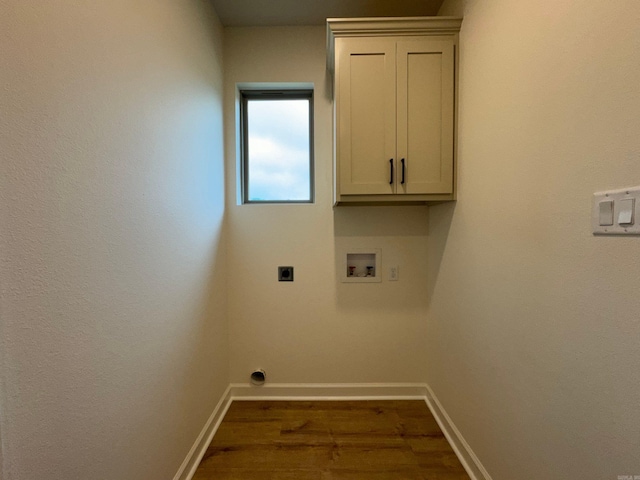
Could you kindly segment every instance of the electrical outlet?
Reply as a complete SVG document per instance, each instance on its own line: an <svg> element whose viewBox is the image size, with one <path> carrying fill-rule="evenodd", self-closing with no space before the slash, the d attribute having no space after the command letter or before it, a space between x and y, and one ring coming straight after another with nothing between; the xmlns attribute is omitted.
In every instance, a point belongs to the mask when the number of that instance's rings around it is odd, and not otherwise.
<svg viewBox="0 0 640 480"><path fill-rule="evenodd" d="M293 282L294 278L294 267L292 266L279 266L278 269L278 281L286 281Z"/></svg>
<svg viewBox="0 0 640 480"><path fill-rule="evenodd" d="M388 280L391 281L398 281L399 274L398 271L398 266L391 266L389 269L389 275Z"/></svg>

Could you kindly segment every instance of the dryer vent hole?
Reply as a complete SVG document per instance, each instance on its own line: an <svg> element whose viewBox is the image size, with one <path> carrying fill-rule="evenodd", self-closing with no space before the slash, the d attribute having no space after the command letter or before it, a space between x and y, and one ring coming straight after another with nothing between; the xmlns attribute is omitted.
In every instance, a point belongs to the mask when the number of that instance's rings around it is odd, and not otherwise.
<svg viewBox="0 0 640 480"><path fill-rule="evenodd" d="M262 385L265 383L266 379L266 374L264 370L256 370L251 374L250 379L252 384L255 385Z"/></svg>

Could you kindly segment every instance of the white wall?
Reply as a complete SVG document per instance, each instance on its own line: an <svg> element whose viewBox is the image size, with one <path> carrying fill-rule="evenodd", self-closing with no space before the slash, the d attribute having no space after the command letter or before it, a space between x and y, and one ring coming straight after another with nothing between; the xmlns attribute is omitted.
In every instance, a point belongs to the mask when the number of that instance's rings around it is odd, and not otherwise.
<svg viewBox="0 0 640 480"><path fill-rule="evenodd" d="M197 0L113 0L108 2L24 1L0 0L0 140L1 172L0 197L1 365L2 371L1 428L4 480L69 479L172 479L228 383L222 120L222 29L214 13Z"/></svg>
<svg viewBox="0 0 640 480"><path fill-rule="evenodd" d="M229 237L229 302L231 377L232 382L247 382L252 371L259 367L266 369L268 382L423 382L426 360L423 344L426 333L426 291L427 207L339 207L332 210L332 107L325 64L325 31L323 27L225 28L225 110ZM315 129L316 203L312 205L236 205L236 184L235 85L239 82L312 82L315 86ZM400 265L400 281L375 284L342 284L337 281L336 265L341 263L340 251L349 247L382 248L383 272L390 265ZM294 265L294 283L277 282L278 265Z"/></svg>
<svg viewBox="0 0 640 480"><path fill-rule="evenodd" d="M530 479L616 479L620 475L640 475L640 351L638 347L640 299L640 238L594 238L590 231L591 194L596 191L640 184L640 3L635 0L608 2L573 0L531 2L447 0L440 13L464 15L461 39L459 151L459 193L457 203L431 207L429 231L429 327L425 344L430 385L495 480Z"/></svg>

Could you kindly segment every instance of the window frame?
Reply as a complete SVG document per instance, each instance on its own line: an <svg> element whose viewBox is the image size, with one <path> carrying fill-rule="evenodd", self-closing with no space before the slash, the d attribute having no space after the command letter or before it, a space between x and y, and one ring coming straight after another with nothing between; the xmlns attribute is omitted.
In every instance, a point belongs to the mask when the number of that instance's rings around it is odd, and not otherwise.
<svg viewBox="0 0 640 480"><path fill-rule="evenodd" d="M240 141L241 196L242 204L315 204L315 172L314 149L314 90L310 88L279 88L275 89L239 89L240 103L240 125L239 123L241 142ZM248 129L248 102L254 100L309 100L309 200L249 200L249 166Z"/></svg>

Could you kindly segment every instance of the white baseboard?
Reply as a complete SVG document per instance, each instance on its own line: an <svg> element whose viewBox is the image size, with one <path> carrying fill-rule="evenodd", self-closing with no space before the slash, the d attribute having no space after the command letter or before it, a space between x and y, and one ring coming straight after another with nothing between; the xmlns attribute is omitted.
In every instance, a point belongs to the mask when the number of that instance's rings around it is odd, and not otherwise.
<svg viewBox="0 0 640 480"><path fill-rule="evenodd" d="M428 406L448 441L454 451L465 469L472 480L492 480L489 474L446 412L429 386L425 385L427 393L425 400Z"/></svg>
<svg viewBox="0 0 640 480"><path fill-rule="evenodd" d="M364 384L268 384L260 386L256 386L249 384L230 384L232 400L366 400L389 399L424 399L427 392L424 384L396 384L376 383Z"/></svg>
<svg viewBox="0 0 640 480"><path fill-rule="evenodd" d="M406 384L380 383L366 384L270 384L259 386L248 384L230 384L208 420L173 480L191 480L206 450L225 415L232 401L267 400L401 400L417 399L425 401L452 448L472 480L493 480L460 432L453 423L433 392L427 384L413 383Z"/></svg>
<svg viewBox="0 0 640 480"><path fill-rule="evenodd" d="M232 400L230 393L231 385L229 385L211 414L175 476L172 480L191 480L198 466L214 436L228 409L231 404Z"/></svg>

